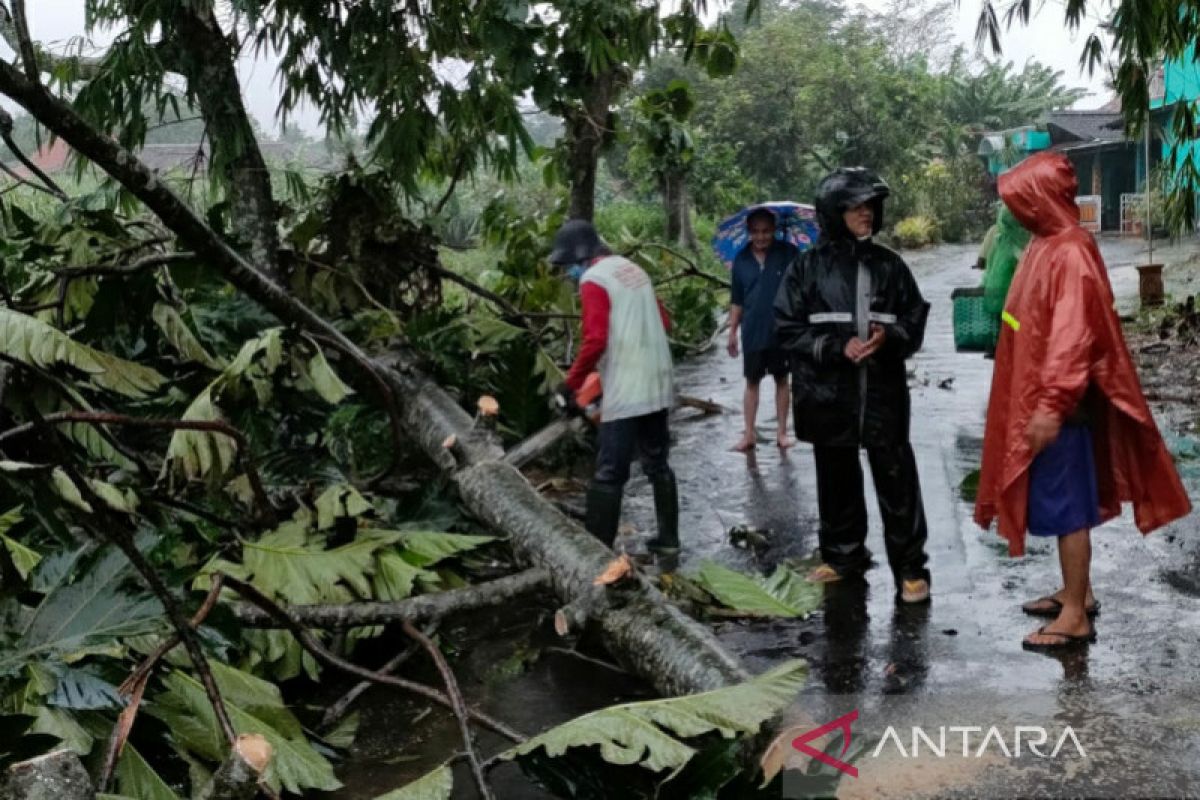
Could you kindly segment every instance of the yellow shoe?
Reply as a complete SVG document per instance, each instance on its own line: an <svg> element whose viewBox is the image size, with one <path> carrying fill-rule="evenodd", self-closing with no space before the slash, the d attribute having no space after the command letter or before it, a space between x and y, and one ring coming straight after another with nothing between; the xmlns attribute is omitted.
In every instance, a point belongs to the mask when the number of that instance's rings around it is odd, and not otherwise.
<svg viewBox="0 0 1200 800"><path fill-rule="evenodd" d="M925 579L903 580L902 583L900 597L901 602L908 604L916 604L925 602L930 599L930 589L929 584Z"/></svg>
<svg viewBox="0 0 1200 800"><path fill-rule="evenodd" d="M842 580L843 576L832 567L827 564L820 564L809 573L806 578L809 582L820 583L830 583Z"/></svg>

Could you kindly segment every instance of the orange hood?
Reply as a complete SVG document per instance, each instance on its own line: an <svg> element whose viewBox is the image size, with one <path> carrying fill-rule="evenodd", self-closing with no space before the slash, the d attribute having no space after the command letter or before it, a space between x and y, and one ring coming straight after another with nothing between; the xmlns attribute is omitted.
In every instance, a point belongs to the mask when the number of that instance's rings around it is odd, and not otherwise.
<svg viewBox="0 0 1200 800"><path fill-rule="evenodd" d="M1079 223L1079 212L1075 199L1078 188L1077 176L1069 160L1059 152L1042 152L1031 157L1000 176L998 183L999 194L1006 205L1024 228L1039 236L1051 236Z"/></svg>

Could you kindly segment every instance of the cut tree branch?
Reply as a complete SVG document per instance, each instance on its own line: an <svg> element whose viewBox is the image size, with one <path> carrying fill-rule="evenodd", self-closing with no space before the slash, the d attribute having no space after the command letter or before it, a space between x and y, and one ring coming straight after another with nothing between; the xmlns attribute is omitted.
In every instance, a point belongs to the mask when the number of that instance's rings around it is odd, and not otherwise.
<svg viewBox="0 0 1200 800"><path fill-rule="evenodd" d="M291 617L289 613L251 584L245 582L222 573L225 585L240 595L247 601L267 612L279 622L281 627L289 631L303 648L320 662L330 667L378 684L396 687L422 696L449 708L453 707L450 698L433 688L393 676L379 674L342 659L331 652L302 625ZM471 718L485 727L515 742L524 742L526 737L502 723L479 711L471 709L467 711Z"/></svg>
<svg viewBox="0 0 1200 800"><path fill-rule="evenodd" d="M328 630L339 630L407 621L417 623L441 619L452 614L497 606L519 597L547 589L550 585L549 575L542 569L532 569L504 578L463 588L421 595L394 602L362 602L322 605L298 605L287 608L289 618L304 627ZM241 624L254 628L272 628L281 626L280 619L266 610L250 605L240 604L233 606L233 613Z"/></svg>

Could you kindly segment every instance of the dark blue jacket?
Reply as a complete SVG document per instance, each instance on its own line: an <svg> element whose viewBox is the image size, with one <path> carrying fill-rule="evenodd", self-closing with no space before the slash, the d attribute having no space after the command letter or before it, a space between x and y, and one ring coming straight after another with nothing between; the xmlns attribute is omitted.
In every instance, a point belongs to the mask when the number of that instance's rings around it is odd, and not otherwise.
<svg viewBox="0 0 1200 800"><path fill-rule="evenodd" d="M788 268L798 255L798 250L793 244L775 239L767 252L763 267L759 265L748 243L736 256L732 268L731 303L743 307L742 330L742 348L745 353L758 352L776 347L774 302L783 277Z"/></svg>

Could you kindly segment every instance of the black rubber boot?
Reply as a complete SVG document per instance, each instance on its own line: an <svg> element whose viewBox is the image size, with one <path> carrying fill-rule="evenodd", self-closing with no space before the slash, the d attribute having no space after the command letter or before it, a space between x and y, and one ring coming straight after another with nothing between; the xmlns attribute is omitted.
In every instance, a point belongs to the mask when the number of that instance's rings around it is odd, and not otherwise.
<svg viewBox="0 0 1200 800"><path fill-rule="evenodd" d="M669 554L678 552L680 548L679 533L679 508L676 479L674 473L668 470L666 474L657 478L652 482L658 535L647 543L647 548L657 553Z"/></svg>
<svg viewBox="0 0 1200 800"><path fill-rule="evenodd" d="M588 531L608 547L613 545L618 530L623 492L621 486L594 482L589 487L586 500L586 517L585 526Z"/></svg>

